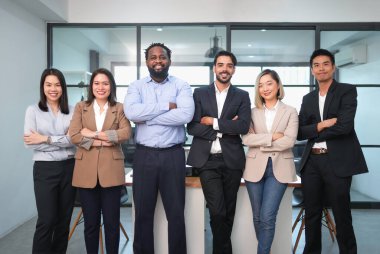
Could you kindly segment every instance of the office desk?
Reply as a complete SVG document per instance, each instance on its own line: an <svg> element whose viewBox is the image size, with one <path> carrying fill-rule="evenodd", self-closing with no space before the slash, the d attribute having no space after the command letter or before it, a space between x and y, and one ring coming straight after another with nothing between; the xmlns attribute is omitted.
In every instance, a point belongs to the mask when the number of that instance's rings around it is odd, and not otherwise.
<svg viewBox="0 0 380 254"><path fill-rule="evenodd" d="M186 177L186 194L185 213L187 252L189 254L200 254L205 253L205 223L209 223L205 218L205 202L199 178L197 177ZM250 254L255 253L257 246L257 242L253 225L252 211L247 191L242 180L238 193L235 218L232 234L233 253L242 254ZM283 254L292 253L292 194L294 187L300 187L300 178L298 181L293 183L289 183L286 191L282 200L277 218L276 231L271 253L274 254ZM167 223L165 213L160 195L159 194L156 207L154 221L154 228L155 254L168 254ZM126 185L132 185L131 171L126 177ZM134 218L134 209L131 214Z"/></svg>

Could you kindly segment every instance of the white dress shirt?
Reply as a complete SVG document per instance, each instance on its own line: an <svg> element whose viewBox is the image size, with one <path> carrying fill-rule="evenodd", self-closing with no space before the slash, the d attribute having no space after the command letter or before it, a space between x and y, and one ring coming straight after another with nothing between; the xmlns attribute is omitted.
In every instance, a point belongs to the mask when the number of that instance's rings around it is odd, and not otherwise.
<svg viewBox="0 0 380 254"><path fill-rule="evenodd" d="M100 107L97 102L98 101L94 100L93 106L95 114L95 119L96 123L97 131L101 131L104 123L106 114L107 113L108 105L108 101L103 107L103 112L100 112Z"/></svg>
<svg viewBox="0 0 380 254"><path fill-rule="evenodd" d="M219 117L220 118L223 108L228 92L230 86L221 91L219 91L215 83L214 82L215 89L216 99L218 111L218 118L215 118L213 120L213 129L218 131L219 130L218 119ZM211 154L222 153L221 145L220 144L219 138L221 138L223 134L218 132L217 137L215 141L213 141L210 152Z"/></svg>
<svg viewBox="0 0 380 254"><path fill-rule="evenodd" d="M278 99L274 107L270 109L268 108L267 108L265 104L263 105L264 107L265 116L266 124L268 132L270 132L272 128L273 123L276 115L279 103L277 102L279 101Z"/></svg>
<svg viewBox="0 0 380 254"><path fill-rule="evenodd" d="M323 114L324 108L326 97L326 95L322 96L319 93L319 106L320 116L323 121ZM324 142L318 142L313 145L313 148L323 148L327 149L327 144L324 140Z"/></svg>

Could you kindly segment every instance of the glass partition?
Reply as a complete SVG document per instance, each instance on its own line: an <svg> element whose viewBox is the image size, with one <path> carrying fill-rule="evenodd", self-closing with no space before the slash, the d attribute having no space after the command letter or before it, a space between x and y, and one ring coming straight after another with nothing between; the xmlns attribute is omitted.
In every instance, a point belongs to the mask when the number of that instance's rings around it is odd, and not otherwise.
<svg viewBox="0 0 380 254"><path fill-rule="evenodd" d="M123 70L117 69L117 76L115 77L118 85L126 85L126 82L137 79L136 62L137 57L136 46L136 27L131 26L115 27L106 27L58 26L52 28L52 66L61 70L64 74L68 84L69 90L69 100L70 104L74 105L81 99L86 98L86 88L90 80L91 72L95 69L102 67L106 68L112 71L114 62L122 62L125 67ZM118 91L117 98L119 101L123 101L123 91ZM118 74L123 73L122 77Z"/></svg>

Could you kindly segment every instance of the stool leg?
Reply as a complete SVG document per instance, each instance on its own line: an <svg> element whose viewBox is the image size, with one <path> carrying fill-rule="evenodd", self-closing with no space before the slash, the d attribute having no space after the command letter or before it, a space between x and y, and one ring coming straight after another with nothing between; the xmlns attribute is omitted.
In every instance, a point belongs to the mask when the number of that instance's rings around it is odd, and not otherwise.
<svg viewBox="0 0 380 254"><path fill-rule="evenodd" d="M121 229L123 233L126 238L127 241L129 241L129 238L122 224L121 223L120 221L119 226L120 224L120 229Z"/></svg>
<svg viewBox="0 0 380 254"><path fill-rule="evenodd" d="M104 254L103 245L102 229L102 224L100 227L99 234L99 240L100 250L101 254Z"/></svg>
<svg viewBox="0 0 380 254"><path fill-rule="evenodd" d="M300 238L305 227L305 218L302 218L302 223L300 228L298 232L297 238L294 246L293 253L296 253L296 249L297 249Z"/></svg>
<svg viewBox="0 0 380 254"><path fill-rule="evenodd" d="M296 226L301 219L300 219L303 213L304 209L303 206L300 210L300 211L297 216L297 217L293 224L292 228L292 232L293 232Z"/></svg>
<svg viewBox="0 0 380 254"><path fill-rule="evenodd" d="M77 217L74 222L72 229L70 231L69 235L68 240L70 240L79 222L81 218L83 213L82 209L81 208L77 216Z"/></svg>

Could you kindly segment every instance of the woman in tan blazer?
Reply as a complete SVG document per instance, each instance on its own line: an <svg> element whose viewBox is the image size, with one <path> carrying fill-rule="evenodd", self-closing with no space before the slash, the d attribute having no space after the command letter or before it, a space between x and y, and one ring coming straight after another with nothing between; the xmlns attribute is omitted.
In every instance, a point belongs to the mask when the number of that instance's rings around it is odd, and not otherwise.
<svg viewBox="0 0 380 254"><path fill-rule="evenodd" d="M131 126L123 111L123 104L116 102L116 84L111 72L102 68L92 72L87 102L79 102L76 106L69 130L71 141L78 146L75 156L75 163L72 186L78 187L83 211L85 230L85 240L87 253L98 253L99 239L99 230L102 213L105 232L106 253L118 253L119 242L120 204L121 186L125 183L124 162L124 156L120 144L131 136Z"/></svg>
<svg viewBox="0 0 380 254"><path fill-rule="evenodd" d="M284 96L284 88L278 75L275 71L267 69L261 72L257 78L255 88L255 108L252 109L251 115L252 119L249 133L243 136L243 142L249 149L246 158L246 164L243 176L245 180L251 203L253 215L254 226L258 243L257 254L269 254L274 237L276 218L281 200L287 187L287 183L296 180L296 176L292 150L296 140L298 129L298 116L295 109L282 103L281 100Z"/></svg>

